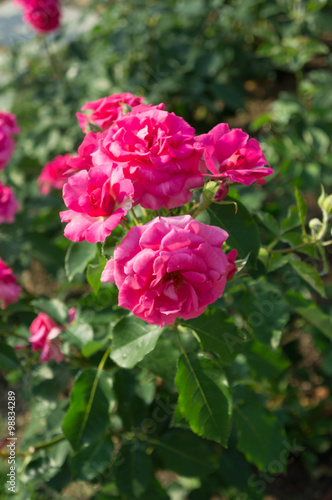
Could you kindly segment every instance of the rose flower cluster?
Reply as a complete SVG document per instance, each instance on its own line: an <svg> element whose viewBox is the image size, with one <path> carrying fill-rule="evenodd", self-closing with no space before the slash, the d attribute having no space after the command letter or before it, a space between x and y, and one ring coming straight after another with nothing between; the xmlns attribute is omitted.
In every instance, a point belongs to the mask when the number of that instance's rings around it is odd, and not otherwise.
<svg viewBox="0 0 332 500"><path fill-rule="evenodd" d="M262 184L272 172L258 142L240 129L230 129L226 123L219 124L206 134L195 136L195 130L184 119L165 110L163 103L155 106L143 103L143 99L124 92L86 103L81 110L87 113L77 113L79 124L86 135L76 155L58 157L45 166L38 181L44 194L63 185L63 199L67 209L60 213L61 221L66 223L64 231L66 237L75 242L103 242L119 224L129 229L123 240L115 249L113 258L108 261L100 281L115 283L119 290L119 305L132 311L134 315L150 323L162 326L172 324L179 317L186 319L197 317L204 312L207 306L222 296L226 283L235 273L236 248L226 255L221 246L229 236L223 229L196 221L184 206L192 201L193 190L204 188L205 182L212 178L218 185L214 200L219 202L227 195L229 183ZM141 207L148 223L141 225L133 212L136 225L129 228L125 215L137 205ZM176 207L183 207L181 216L166 216ZM161 208L164 217L156 216Z"/></svg>

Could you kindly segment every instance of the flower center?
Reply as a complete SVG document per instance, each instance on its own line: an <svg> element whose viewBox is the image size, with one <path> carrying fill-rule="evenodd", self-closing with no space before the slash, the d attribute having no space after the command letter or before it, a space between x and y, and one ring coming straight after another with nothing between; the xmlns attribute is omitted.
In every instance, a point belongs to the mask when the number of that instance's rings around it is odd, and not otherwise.
<svg viewBox="0 0 332 500"><path fill-rule="evenodd" d="M160 283L164 284L170 281L174 281L173 282L175 289L178 289L182 284L184 280L182 275L180 271L175 271L168 273L167 271L161 280Z"/></svg>

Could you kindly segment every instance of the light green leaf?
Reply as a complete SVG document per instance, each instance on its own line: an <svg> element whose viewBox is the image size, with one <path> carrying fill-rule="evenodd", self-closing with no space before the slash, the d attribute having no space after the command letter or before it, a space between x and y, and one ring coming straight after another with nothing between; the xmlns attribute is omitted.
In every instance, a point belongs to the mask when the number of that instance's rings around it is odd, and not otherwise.
<svg viewBox="0 0 332 500"><path fill-rule="evenodd" d="M32 302L33 306L37 308L40 311L45 313L53 319L57 324L61 325L65 325L68 321L68 310L66 306L62 302L57 299L37 299Z"/></svg>
<svg viewBox="0 0 332 500"><path fill-rule="evenodd" d="M101 285L101 275L107 262L106 258L104 256L100 256L100 261L98 265L89 264L87 270L87 280L90 285L93 289L96 294L99 290Z"/></svg>
<svg viewBox="0 0 332 500"><path fill-rule="evenodd" d="M302 230L302 234L306 234L305 225L305 224L307 209L305 201L303 197L300 193L297 187L296 186L295 192L295 196L297 204L298 211L300 218Z"/></svg>
<svg viewBox="0 0 332 500"><path fill-rule="evenodd" d="M121 319L115 326L113 330L113 340L111 358L120 366L124 368L131 368L144 358L144 356L154 349L157 341L163 330L157 325L151 325L140 319L133 316L128 316Z"/></svg>
<svg viewBox="0 0 332 500"><path fill-rule="evenodd" d="M226 377L221 369L214 362L207 358L200 355L192 354L184 354L179 361L176 383L179 391L179 398L178 402L181 412L188 421L192 430L198 435L217 442L226 447L230 433L231 427L232 400Z"/></svg>
<svg viewBox="0 0 332 500"><path fill-rule="evenodd" d="M318 292L321 296L326 298L326 296L323 283L317 271L310 265L304 262L295 259L294 256L290 256L289 262L295 271L313 288Z"/></svg>
<svg viewBox="0 0 332 500"><path fill-rule="evenodd" d="M300 226L301 222L297 206L293 206L289 208L287 218L282 221L281 226L281 233L284 233L296 227Z"/></svg>

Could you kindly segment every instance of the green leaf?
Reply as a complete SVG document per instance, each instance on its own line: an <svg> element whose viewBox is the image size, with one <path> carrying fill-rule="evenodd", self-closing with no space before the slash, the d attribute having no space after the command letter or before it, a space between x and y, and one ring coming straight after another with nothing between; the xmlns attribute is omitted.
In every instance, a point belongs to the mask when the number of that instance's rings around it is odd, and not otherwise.
<svg viewBox="0 0 332 500"><path fill-rule="evenodd" d="M255 338L265 345L275 348L279 345L282 331L289 319L289 310L279 289L266 286L264 290L259 290L252 288L242 294L241 303L244 318L247 322Z"/></svg>
<svg viewBox="0 0 332 500"><path fill-rule="evenodd" d="M84 446L89 446L102 438L109 424L109 402L114 399L108 375L104 371L92 368L80 373L73 388L71 398L71 404L63 423L63 431L75 451Z"/></svg>
<svg viewBox="0 0 332 500"><path fill-rule="evenodd" d="M282 221L281 226L281 233L284 233L296 227L300 226L301 222L297 206L293 206L289 208L287 218Z"/></svg>
<svg viewBox="0 0 332 500"><path fill-rule="evenodd" d="M280 231L278 222L277 221L270 213L266 212L259 212L257 215L260 220L264 226L276 235L279 235Z"/></svg>
<svg viewBox="0 0 332 500"><path fill-rule="evenodd" d="M62 302L57 299L37 299L32 302L33 306L37 308L40 311L45 313L53 319L57 324L62 325L67 324L68 320L68 310L66 306Z"/></svg>
<svg viewBox="0 0 332 500"><path fill-rule="evenodd" d="M183 476L190 477L203 476L211 472L216 468L216 464L212 462L211 449L208 443L189 431L177 429L174 429L163 435L158 441L154 440L149 442L154 445L157 452L162 458L166 469L170 469Z"/></svg>
<svg viewBox="0 0 332 500"><path fill-rule="evenodd" d="M238 449L245 454L248 461L254 464L260 469L267 470L274 461L278 460L284 450L287 458L288 451L285 432L277 416L265 408L261 399L255 392L245 390L246 397L244 401L240 401L234 408L234 416L237 430L238 440ZM285 468L286 460L282 461L282 472Z"/></svg>
<svg viewBox="0 0 332 500"><path fill-rule="evenodd" d="M100 256L100 261L98 265L89 264L87 270L87 280L90 285L93 289L96 294L99 290L101 285L101 275L107 262L106 258L104 256Z"/></svg>
<svg viewBox="0 0 332 500"><path fill-rule="evenodd" d="M147 406L138 393L139 385L138 381L135 375L132 371L119 369L115 374L114 383L114 390L118 406L118 414L122 421L123 426L126 430L131 431L140 427L144 418L147 416Z"/></svg>
<svg viewBox="0 0 332 500"><path fill-rule="evenodd" d="M146 355L139 365L150 371L155 375L159 376L165 380L174 381L177 369L177 363L181 354L178 345L171 341L174 336L175 332L165 328L159 338L153 351Z"/></svg>
<svg viewBox="0 0 332 500"><path fill-rule="evenodd" d="M188 421L192 430L200 436L213 440L227 447L227 443L231 428L232 399L226 378L223 372L214 362L207 358L200 355L192 354L184 354L180 359L176 378L176 382L179 392L179 398L178 402L181 412Z"/></svg>
<svg viewBox="0 0 332 500"><path fill-rule="evenodd" d="M326 296L323 283L317 271L310 265L302 261L294 259L294 256L290 256L289 262L293 268L301 277L303 279L323 297L326 298Z"/></svg>
<svg viewBox="0 0 332 500"><path fill-rule="evenodd" d="M281 241L289 243L291 247L295 247L296 246L301 245L305 242L308 242L308 237L304 238L302 234L294 232L289 232L280 237ZM317 259L318 257L315 245L308 245L308 246L300 248L297 249L296 252L304 253L304 254L308 255L314 259Z"/></svg>
<svg viewBox="0 0 332 500"><path fill-rule="evenodd" d="M237 249L239 258L245 258L250 252L249 262L254 263L257 257L260 245L260 241L257 226L253 218L243 204L237 201L238 211L235 213L234 205L222 205L212 204L208 209L211 221L211 225L215 225L224 229L229 233L229 237L227 240L227 244L232 248Z"/></svg>
<svg viewBox="0 0 332 500"><path fill-rule="evenodd" d="M97 442L83 448L72 455L71 462L71 468L75 477L85 480L90 481L99 476L110 466L113 452L113 443L110 435L102 436L102 439Z"/></svg>
<svg viewBox="0 0 332 500"><path fill-rule="evenodd" d="M129 499L138 498L145 493L153 479L151 459L141 445L137 442L136 438L122 445L117 458L117 466L114 471L117 485L121 494Z"/></svg>
<svg viewBox="0 0 332 500"><path fill-rule="evenodd" d="M76 347L81 350L83 347L85 345L93 340L94 334L92 327L87 323L73 322L72 324L68 325L64 333L68 339L70 343Z"/></svg>
<svg viewBox="0 0 332 500"><path fill-rule="evenodd" d="M65 269L68 280L72 281L77 274L83 273L88 263L95 257L96 253L97 245L85 241L78 243L73 243L69 248L66 254L65 261Z"/></svg>
<svg viewBox="0 0 332 500"><path fill-rule="evenodd" d="M157 341L163 330L157 325L151 325L140 319L133 316L127 316L119 321L115 326L113 330L113 340L111 358L120 366L124 368L131 368L144 358L144 356L154 349Z"/></svg>
<svg viewBox="0 0 332 500"><path fill-rule="evenodd" d="M328 338L332 341L332 319L327 315L313 302L306 299L299 293L292 291L286 292L286 297L287 301L291 307L294 311L305 319L319 330Z"/></svg>
<svg viewBox="0 0 332 500"><path fill-rule="evenodd" d="M289 361L284 356L280 348L275 351L268 349L262 344L259 342L251 342L245 354L252 375L257 379L265 378L271 381L281 376L290 365Z"/></svg>
<svg viewBox="0 0 332 500"><path fill-rule="evenodd" d="M20 364L14 349L3 341L0 341L0 367L7 370L15 370L19 368L20 368Z"/></svg>
<svg viewBox="0 0 332 500"><path fill-rule="evenodd" d="M237 354L243 350L245 343L247 339L245 334L240 331L234 324L231 317L222 311L217 311L215 314L210 316L202 315L199 318L193 319L183 323L183 325L191 328L196 331L201 341L202 345L205 350L210 351L219 355L221 361L226 364L231 364L234 360Z"/></svg>
<svg viewBox="0 0 332 500"><path fill-rule="evenodd" d="M295 192L295 196L297 204L298 211L300 218L302 230L302 234L306 234L305 225L306 216L307 212L307 209L305 201L303 197L300 193L297 187L296 186Z"/></svg>
<svg viewBox="0 0 332 500"><path fill-rule="evenodd" d="M272 272L288 264L288 255L284 255L279 253L273 253L270 258L268 262L268 272Z"/></svg>

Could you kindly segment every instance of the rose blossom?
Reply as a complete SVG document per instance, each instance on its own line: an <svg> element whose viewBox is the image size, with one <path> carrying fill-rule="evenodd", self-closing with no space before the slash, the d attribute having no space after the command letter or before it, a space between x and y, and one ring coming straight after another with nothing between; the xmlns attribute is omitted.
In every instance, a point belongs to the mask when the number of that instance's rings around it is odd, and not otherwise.
<svg viewBox="0 0 332 500"><path fill-rule="evenodd" d="M248 135L240 129L234 129L230 130L228 124L222 123L215 127L207 134L200 135L196 138L198 142L204 146L204 156L206 165L212 174L211 177L216 177L229 180L250 186L254 181L261 185L267 181L263 177L274 173L271 168L265 167L268 163L256 139L249 139Z"/></svg>
<svg viewBox="0 0 332 500"><path fill-rule="evenodd" d="M173 217L158 217L145 225L131 228L121 244L115 248L114 258L108 261L101 277L101 282L114 282L119 289L119 305L132 311L134 315L150 323L162 326L174 323L178 316L186 320L201 315L210 303L214 302L222 296L230 269L228 260L221 247L228 236L227 232L218 227L206 225L195 220L189 215Z"/></svg>
<svg viewBox="0 0 332 500"><path fill-rule="evenodd" d="M1 308L4 309L8 304L17 302L19 300L19 296L22 289L19 285L16 284L16 278L13 274L12 270L5 264L0 257L0 296Z"/></svg>
<svg viewBox="0 0 332 500"><path fill-rule="evenodd" d="M65 236L72 241L79 242L85 239L91 243L102 242L121 221L132 206L132 201L134 190L131 180L124 179L121 169L116 168L116 165L109 165L102 168L96 167L89 170L83 170L71 176L68 180L63 189L63 195L64 201L69 210L60 212L61 222L68 222L64 232Z"/></svg>
<svg viewBox="0 0 332 500"><path fill-rule="evenodd" d="M103 133L97 133L89 132L84 138L82 143L78 149L78 155L68 160L69 167L73 170L82 170L89 169L94 166L92 162L92 155L98 148L98 143L101 138L106 135Z"/></svg>
<svg viewBox="0 0 332 500"><path fill-rule="evenodd" d="M82 131L85 132L89 123L98 125L103 130L105 130L111 126L119 118L123 116L123 112L122 103L132 107L136 106L142 102L144 98L133 96L131 93L127 92L128 93L114 94L108 97L105 97L93 102L87 102L81 109L82 111L87 110L92 110L93 112L88 116L81 113L76 114Z"/></svg>
<svg viewBox="0 0 332 500"><path fill-rule="evenodd" d="M65 328L56 324L46 313L40 312L32 323L29 330L30 330L31 336L29 340L32 344L32 351L41 350L40 362L47 362L51 359L54 359L58 364L62 361L64 357L60 349L60 342L55 340ZM69 319L68 323L71 323L74 319L76 312L76 308L71 308L69 311Z"/></svg>
<svg viewBox="0 0 332 500"><path fill-rule="evenodd" d="M10 159L14 150L15 143L12 137L13 134L17 134L20 132L20 128L17 125L16 121L16 117L12 113L4 112L0 112L0 169L2 169L6 166Z"/></svg>
<svg viewBox="0 0 332 500"><path fill-rule="evenodd" d="M23 20L27 23L38 33L43 34L58 29L60 25L60 5L58 0L13 0L23 9Z"/></svg>
<svg viewBox="0 0 332 500"><path fill-rule="evenodd" d="M156 210L162 207L170 209L184 204L190 201L192 195L190 190L202 186L204 178L199 168L203 149L199 143L195 141L194 129L182 118L155 107L135 114L135 109L120 119L108 130L106 135L99 143L99 149L92 155L94 164L102 166L111 160L121 164L125 177L130 179L134 182L135 194L135 203L139 203L145 208Z"/></svg>
<svg viewBox="0 0 332 500"><path fill-rule="evenodd" d="M70 167L68 163L71 158L71 154L66 154L64 155L59 155L49 162L44 166L40 175L37 180L37 182L40 186L40 191L43 195L47 195L53 189L61 189L66 182L68 178L73 172L72 168Z"/></svg>
<svg viewBox="0 0 332 500"><path fill-rule="evenodd" d="M3 185L0 180L0 223L13 223L15 220L15 215L19 207L19 205L15 197L13 192L10 187Z"/></svg>

